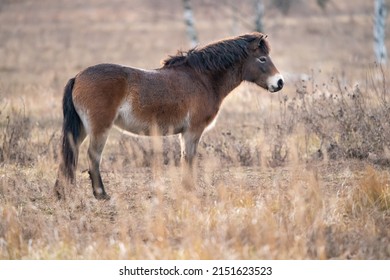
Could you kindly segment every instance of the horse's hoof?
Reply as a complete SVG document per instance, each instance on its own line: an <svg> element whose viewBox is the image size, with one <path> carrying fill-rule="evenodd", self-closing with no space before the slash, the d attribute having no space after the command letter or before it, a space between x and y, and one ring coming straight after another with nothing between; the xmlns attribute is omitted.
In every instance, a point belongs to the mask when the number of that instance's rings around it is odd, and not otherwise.
<svg viewBox="0 0 390 280"><path fill-rule="evenodd" d="M111 197L106 193L104 193L98 194L94 193L95 198L99 200L110 200Z"/></svg>
<svg viewBox="0 0 390 280"><path fill-rule="evenodd" d="M57 201L63 200L63 198L64 198L62 193L57 190L53 191L56 193L54 193L56 200L57 198Z"/></svg>
<svg viewBox="0 0 390 280"><path fill-rule="evenodd" d="M63 200L65 196L64 195L64 189L62 185L60 184L59 180L57 180L54 187L54 194L58 201L59 200Z"/></svg>

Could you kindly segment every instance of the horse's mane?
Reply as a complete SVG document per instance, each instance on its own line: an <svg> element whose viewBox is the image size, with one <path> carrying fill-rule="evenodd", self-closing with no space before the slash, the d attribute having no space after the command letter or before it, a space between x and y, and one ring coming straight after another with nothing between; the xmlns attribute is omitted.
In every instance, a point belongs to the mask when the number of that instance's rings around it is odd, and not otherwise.
<svg viewBox="0 0 390 280"><path fill-rule="evenodd" d="M250 33L230 39L223 40L218 42L212 43L202 48L194 48L187 51L179 51L175 56L171 56L163 61L163 68L170 68L185 65L189 66L201 72L207 71L207 72L211 71L216 72L225 70L233 66L237 63L247 58L249 53L248 45L256 39L261 39L259 47L261 48L264 53L269 54L270 48L266 36L260 33Z"/></svg>

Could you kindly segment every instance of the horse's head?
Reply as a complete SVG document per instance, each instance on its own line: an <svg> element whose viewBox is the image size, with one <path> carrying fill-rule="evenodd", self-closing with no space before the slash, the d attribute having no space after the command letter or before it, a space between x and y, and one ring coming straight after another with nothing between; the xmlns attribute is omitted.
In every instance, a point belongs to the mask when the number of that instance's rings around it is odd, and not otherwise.
<svg viewBox="0 0 390 280"><path fill-rule="evenodd" d="M282 89L284 84L284 81L282 76L274 65L269 55L270 49L268 41L266 40L267 36L257 32L258 36L248 44L248 56L246 60L243 65L243 80L255 83L265 89L271 92L276 92Z"/></svg>

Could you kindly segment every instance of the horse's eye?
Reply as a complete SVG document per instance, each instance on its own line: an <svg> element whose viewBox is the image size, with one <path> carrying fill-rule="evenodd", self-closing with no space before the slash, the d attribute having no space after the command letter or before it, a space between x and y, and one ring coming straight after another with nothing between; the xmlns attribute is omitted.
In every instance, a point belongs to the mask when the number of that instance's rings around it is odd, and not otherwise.
<svg viewBox="0 0 390 280"><path fill-rule="evenodd" d="M264 56L262 56L259 58L258 59L261 63L265 63L267 60L268 59Z"/></svg>

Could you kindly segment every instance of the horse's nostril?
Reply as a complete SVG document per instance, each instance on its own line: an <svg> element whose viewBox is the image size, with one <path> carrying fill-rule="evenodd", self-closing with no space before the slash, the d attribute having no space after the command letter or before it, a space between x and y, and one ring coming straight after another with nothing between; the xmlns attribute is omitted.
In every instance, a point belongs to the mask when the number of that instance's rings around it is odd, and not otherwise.
<svg viewBox="0 0 390 280"><path fill-rule="evenodd" d="M283 79L279 79L277 85L278 83L278 88L281 89L283 88L284 84L284 83Z"/></svg>

